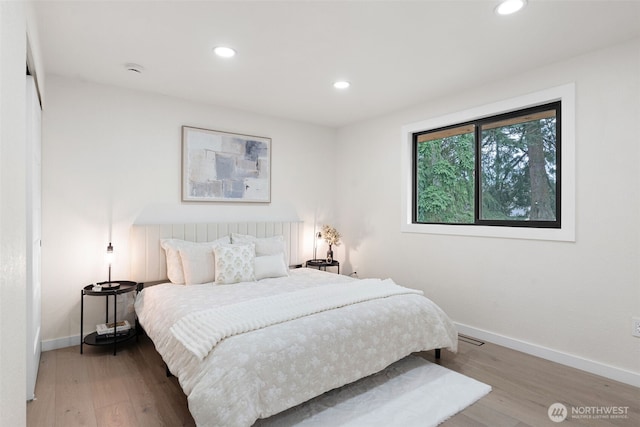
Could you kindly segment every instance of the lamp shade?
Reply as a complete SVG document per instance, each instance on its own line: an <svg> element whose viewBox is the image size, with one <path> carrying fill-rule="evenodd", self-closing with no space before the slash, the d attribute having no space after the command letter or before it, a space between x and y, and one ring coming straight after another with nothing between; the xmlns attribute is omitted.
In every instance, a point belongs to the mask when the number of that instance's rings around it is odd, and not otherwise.
<svg viewBox="0 0 640 427"><path fill-rule="evenodd" d="M110 242L107 247L106 253L105 256L105 260L109 266L113 264L114 258L113 246L112 246L111 242Z"/></svg>
<svg viewBox="0 0 640 427"><path fill-rule="evenodd" d="M321 236L321 232L317 231L319 232L315 232L314 240L313 253L313 259L316 260L317 256L317 249L319 240L321 240L322 234Z"/></svg>

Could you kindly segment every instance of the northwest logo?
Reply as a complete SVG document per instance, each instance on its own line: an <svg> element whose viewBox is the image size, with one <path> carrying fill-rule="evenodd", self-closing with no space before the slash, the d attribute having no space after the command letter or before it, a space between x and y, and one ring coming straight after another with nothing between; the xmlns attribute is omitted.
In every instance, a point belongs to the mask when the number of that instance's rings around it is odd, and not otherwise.
<svg viewBox="0 0 640 427"><path fill-rule="evenodd" d="M558 423L563 421L567 418L568 412L566 406L560 403L555 403L550 405L548 409L548 415L551 421Z"/></svg>

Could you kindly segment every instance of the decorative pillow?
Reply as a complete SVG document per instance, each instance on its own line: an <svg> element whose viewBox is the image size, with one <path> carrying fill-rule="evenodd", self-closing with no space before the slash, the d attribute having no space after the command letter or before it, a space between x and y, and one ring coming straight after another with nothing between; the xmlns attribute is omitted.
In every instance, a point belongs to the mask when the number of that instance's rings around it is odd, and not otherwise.
<svg viewBox="0 0 640 427"><path fill-rule="evenodd" d="M223 244L230 244L230 236L226 236L211 242L198 243L179 239L172 239L166 238L160 240L161 247L165 250L167 270L167 276L170 281L175 284L184 284L185 280L182 262L179 252L179 249L183 247L202 245Z"/></svg>
<svg viewBox="0 0 640 427"><path fill-rule="evenodd" d="M178 250L182 263L185 284L187 285L207 283L215 281L215 273L214 250L215 244L207 245L185 245Z"/></svg>
<svg viewBox="0 0 640 427"><path fill-rule="evenodd" d="M233 244L231 245L222 245L215 247L214 251L215 255L215 282L221 284L230 284L255 280L254 272L255 244Z"/></svg>
<svg viewBox="0 0 640 427"><path fill-rule="evenodd" d="M266 278L272 278L288 276L288 270L283 254L276 254L278 255L256 256L254 262L254 272L256 281Z"/></svg>
<svg viewBox="0 0 640 427"><path fill-rule="evenodd" d="M246 244L251 243L255 244L256 252L256 256L261 257L259 256L273 255L282 253L286 258L286 250L283 235L261 238L255 237L255 236L232 233L231 236L231 242L234 244Z"/></svg>

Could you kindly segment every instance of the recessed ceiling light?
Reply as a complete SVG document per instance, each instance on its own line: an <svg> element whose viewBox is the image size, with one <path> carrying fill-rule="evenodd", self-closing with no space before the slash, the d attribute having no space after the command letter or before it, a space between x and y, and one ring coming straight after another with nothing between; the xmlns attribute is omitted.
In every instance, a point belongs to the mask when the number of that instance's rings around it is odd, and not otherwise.
<svg viewBox="0 0 640 427"><path fill-rule="evenodd" d="M220 57L227 58L228 58L232 57L236 55L236 51L233 49L228 47L220 46L219 47L215 47L213 50L216 55Z"/></svg>
<svg viewBox="0 0 640 427"><path fill-rule="evenodd" d="M526 0L504 0L495 8L495 12L500 15L507 15L512 14L522 9L526 4Z"/></svg>
<svg viewBox="0 0 640 427"><path fill-rule="evenodd" d="M346 81L336 81L333 85L335 88L340 89L346 89L350 87L350 82Z"/></svg>

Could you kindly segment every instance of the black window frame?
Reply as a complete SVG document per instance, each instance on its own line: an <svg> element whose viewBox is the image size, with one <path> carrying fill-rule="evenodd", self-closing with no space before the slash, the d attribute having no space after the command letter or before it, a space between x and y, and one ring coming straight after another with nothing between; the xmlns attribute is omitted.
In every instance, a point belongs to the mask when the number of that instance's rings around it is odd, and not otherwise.
<svg viewBox="0 0 640 427"><path fill-rule="evenodd" d="M562 206L561 202L562 188L562 101L558 100L489 116L436 128L412 132L412 212L411 216L413 224L468 226L483 226L558 229L562 229ZM493 220L481 219L482 189L481 144L477 142L481 140L482 126L488 124L539 112L547 111L555 109L556 125L556 221L522 220ZM418 221L418 192L417 188L418 158L418 138L422 135L453 129L465 126L473 126L475 143L474 151L475 155L474 186L474 222L464 223L436 222L424 222Z"/></svg>

